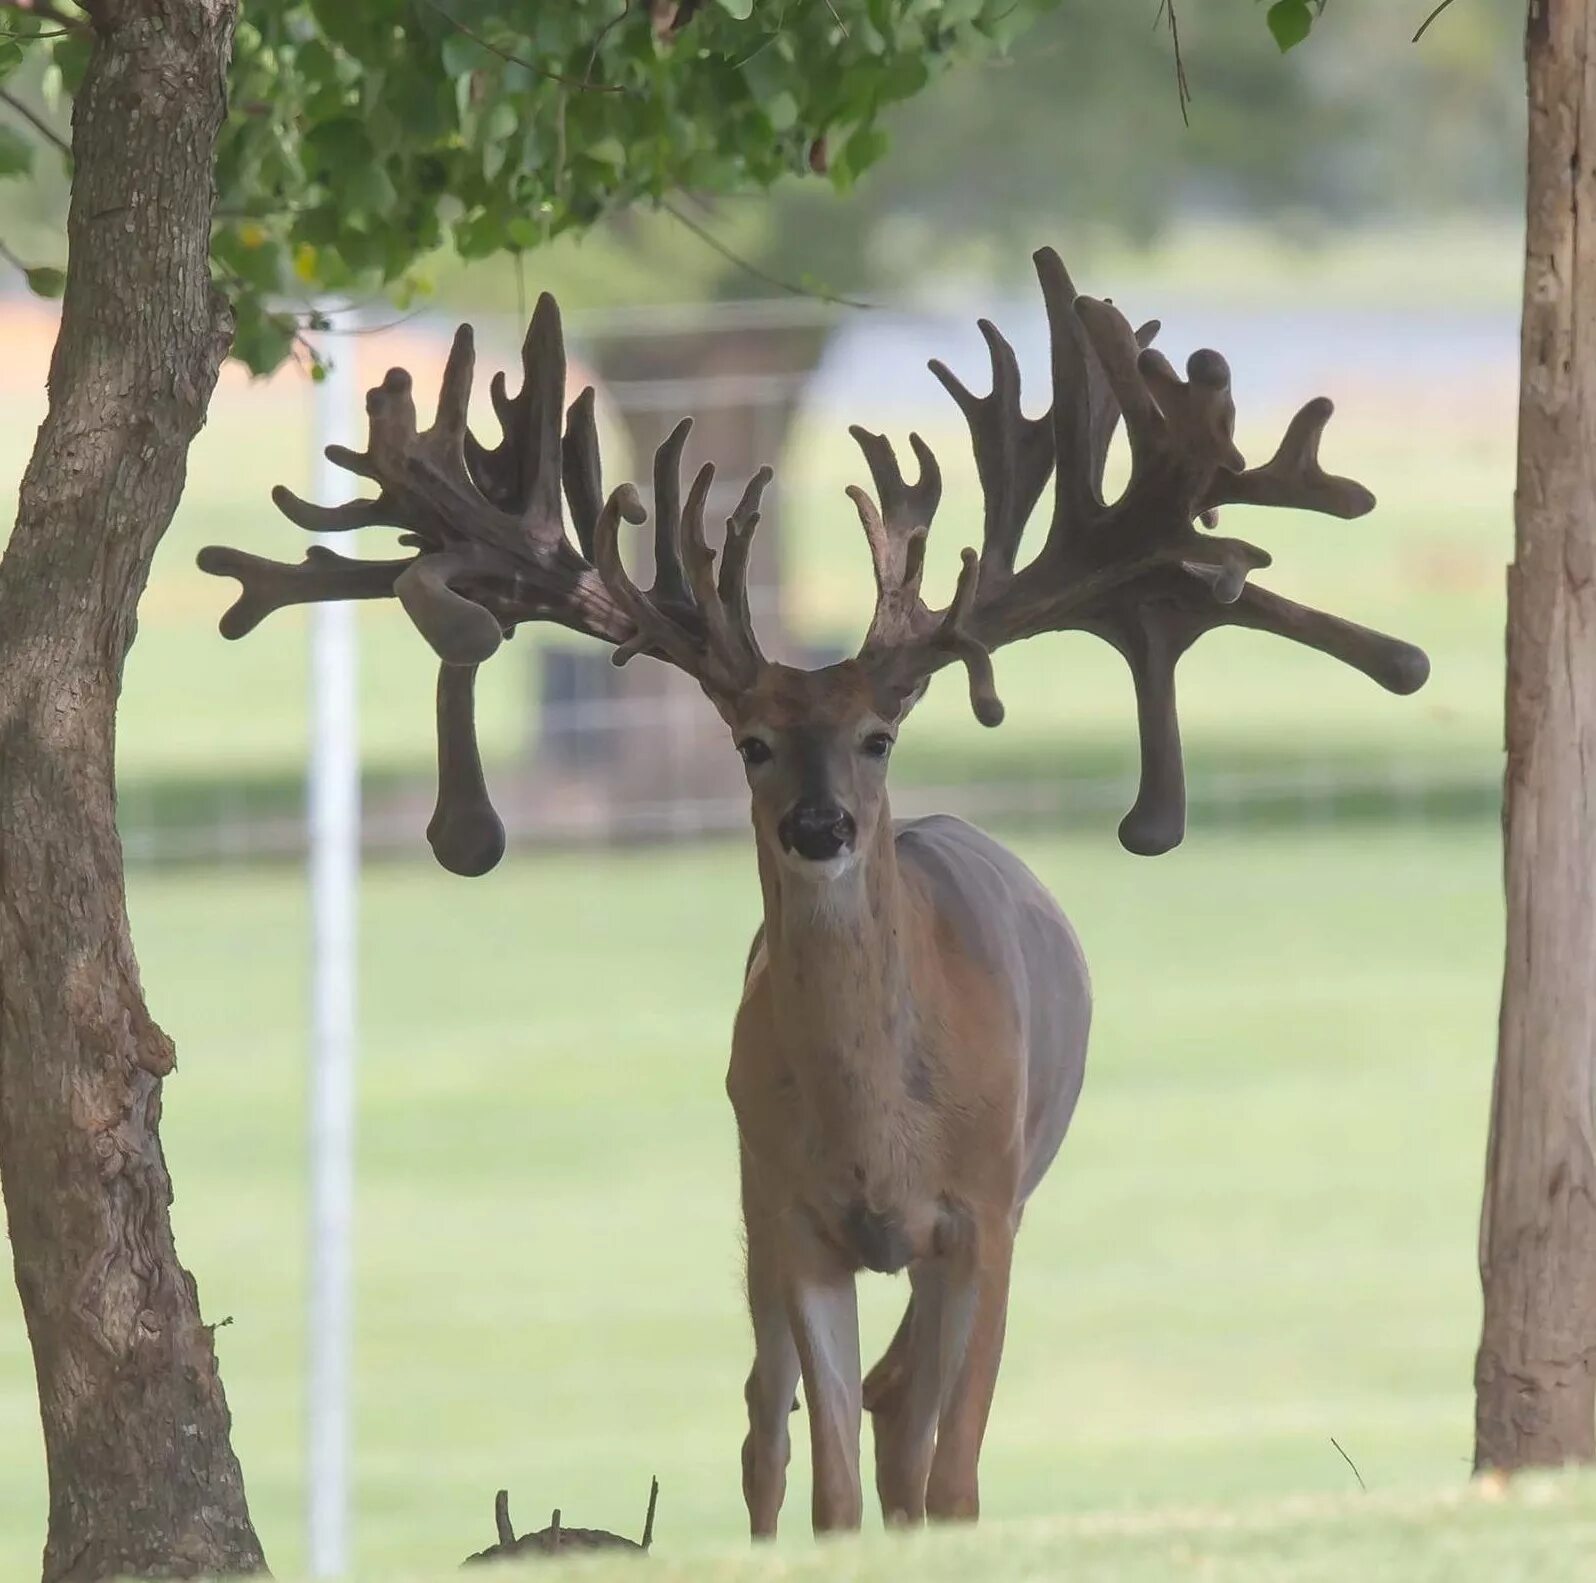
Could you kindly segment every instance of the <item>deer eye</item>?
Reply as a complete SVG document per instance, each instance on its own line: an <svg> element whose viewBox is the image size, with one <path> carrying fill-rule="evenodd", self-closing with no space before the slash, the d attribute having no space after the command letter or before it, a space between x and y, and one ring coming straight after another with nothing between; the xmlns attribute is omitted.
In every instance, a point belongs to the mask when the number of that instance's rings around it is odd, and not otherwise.
<svg viewBox="0 0 1596 1583"><path fill-rule="evenodd" d="M750 736L741 740L737 745L737 750L745 763L750 766L762 765L770 761L773 755L770 745L760 737Z"/></svg>
<svg viewBox="0 0 1596 1583"><path fill-rule="evenodd" d="M864 738L861 744L861 751L868 757L876 759L886 759L893 745L893 738L889 732L874 732Z"/></svg>

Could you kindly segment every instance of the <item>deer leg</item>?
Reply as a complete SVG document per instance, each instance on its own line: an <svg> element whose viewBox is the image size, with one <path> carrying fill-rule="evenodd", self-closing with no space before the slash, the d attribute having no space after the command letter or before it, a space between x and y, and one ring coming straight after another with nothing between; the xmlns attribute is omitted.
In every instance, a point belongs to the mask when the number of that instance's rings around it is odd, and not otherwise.
<svg viewBox="0 0 1596 1583"><path fill-rule="evenodd" d="M918 1264L910 1270L913 1290L904 1319L888 1350L866 1384L866 1404L873 1418L877 1491L887 1525L919 1524L925 1518L927 1485L936 1445L938 1420L949 1370L945 1356L943 1269L933 1264Z"/></svg>
<svg viewBox="0 0 1596 1583"><path fill-rule="evenodd" d="M800 1371L798 1353L789 1320L773 1226L750 1201L746 1186L744 1208L747 1243L747 1294L754 1338L754 1358L745 1389L749 1428L742 1450L742 1483L753 1539L774 1539L785 1492L790 1449L789 1421Z"/></svg>
<svg viewBox="0 0 1596 1583"><path fill-rule="evenodd" d="M806 1230L787 1249L787 1309L800 1360L811 1438L813 1527L816 1534L858 1530L863 1515L859 1465L862 1391L855 1277Z"/></svg>
<svg viewBox="0 0 1596 1583"><path fill-rule="evenodd" d="M949 1377L926 1494L926 1510L933 1519L974 1520L979 1514L978 1463L1003 1349L1014 1234L1012 1224L1002 1222L981 1227L970 1256L949 1267L944 1332L944 1353L963 1340Z"/></svg>

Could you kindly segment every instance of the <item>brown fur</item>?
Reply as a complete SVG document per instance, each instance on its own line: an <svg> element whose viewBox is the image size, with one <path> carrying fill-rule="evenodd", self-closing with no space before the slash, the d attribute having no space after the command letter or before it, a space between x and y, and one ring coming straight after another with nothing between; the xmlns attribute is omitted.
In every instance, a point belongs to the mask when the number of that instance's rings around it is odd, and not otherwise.
<svg viewBox="0 0 1596 1583"><path fill-rule="evenodd" d="M773 749L773 760L749 772L764 909L735 1026L727 1089L739 1122L756 1360L749 1382L750 1433L744 1449L744 1486L755 1536L773 1534L784 1490L791 1385L801 1369L811 1420L815 1526L820 1532L859 1524L858 1420L867 1395L858 1364L852 1280L860 1269L909 1270L915 1293L901 1330L869 1381L868 1404L876 1417L878 1490L889 1521L977 1514L976 1465L1001 1351L1010 1258L1027 1173L1027 1061L1012 955L985 961L924 874L900 860L885 790L885 763L867 759L859 743L894 724L852 663L810 674L769 666L758 687L723 710L740 741L754 733ZM838 876L819 880L782 848L777 828L803 777L817 777L857 821L856 855Z"/></svg>

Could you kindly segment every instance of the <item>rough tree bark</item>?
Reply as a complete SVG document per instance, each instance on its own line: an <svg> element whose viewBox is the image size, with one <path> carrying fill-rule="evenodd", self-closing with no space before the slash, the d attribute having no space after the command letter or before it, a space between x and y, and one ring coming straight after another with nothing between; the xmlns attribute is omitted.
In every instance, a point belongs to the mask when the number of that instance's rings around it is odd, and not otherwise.
<svg viewBox="0 0 1596 1583"><path fill-rule="evenodd" d="M22 485L18 519L0 570L0 1171L17 1280L37 1370L50 1493L45 1580L248 1572L264 1565L248 1514L210 1331L202 1322L194 1283L177 1259L169 1215L171 1187L158 1135L162 1079L173 1067L173 1046L146 1010L129 933L114 804L114 723L123 665L153 553L182 494L189 444L201 425L230 336L230 317L208 281L213 162L237 0L84 0L96 33L91 61L75 107L68 277L46 416Z"/></svg>
<svg viewBox="0 0 1596 1583"><path fill-rule="evenodd" d="M1506 819L1507 948L1480 1245L1485 1312L1476 1368L1476 1467L1506 1469L1590 1459L1596 1452L1596 889L1596 0L1530 0L1527 50L1530 112L1528 203L1515 561L1509 576Z"/></svg>

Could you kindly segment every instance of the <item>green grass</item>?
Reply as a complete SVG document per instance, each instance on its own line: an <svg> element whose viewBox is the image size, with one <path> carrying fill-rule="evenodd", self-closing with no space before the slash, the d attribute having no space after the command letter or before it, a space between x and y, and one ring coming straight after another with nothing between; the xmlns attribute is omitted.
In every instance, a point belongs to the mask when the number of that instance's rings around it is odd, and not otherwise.
<svg viewBox="0 0 1596 1583"><path fill-rule="evenodd" d="M1292 835L1204 832L1157 864L1124 857L1102 837L1017 842L1077 919L1095 971L1099 1014L1088 1084L1074 1131L1022 1234L1008 1352L983 1474L987 1515L1013 1539L1014 1576L1044 1576L1051 1545L1162 1577L1155 1560L1222 1549L1237 1578L1267 1575L1271 1547L1294 1544L1281 1519L1245 1515L1292 1497L1339 1498L1356 1489L1331 1435L1354 1457L1377 1499L1367 1507L1310 1507L1306 1531L1343 1534L1346 1555L1451 1552L1451 1525L1495 1522L1430 1500L1466 1478L1477 1305L1473 1245L1499 946L1497 845L1485 825ZM419 865L378 867L365 876L360 1162L357 1509L363 1575L444 1568L491 1539L491 1492L506 1484L529 1527L559 1503L570 1522L634 1530L651 1472L661 1475L660 1559L705 1545L737 1554L742 1523L736 1464L747 1348L739 1287L732 1124L721 1087L727 1029L758 897L748 853L730 844L696 850L528 858L470 884ZM181 1051L165 1121L179 1237L217 1335L254 1511L279 1574L299 1565L304 1214L303 898L292 870L134 875L131 902L149 998ZM0 1313L0 1577L27 1576L41 1543L43 1496L31 1373L9 1290ZM780 1565L812 1577L800 1458ZM865 1286L868 1342L881 1344L904 1291L879 1278ZM1232 1507L1192 1532L1142 1513ZM1385 1513L1361 1538L1351 1512Z"/></svg>
<svg viewBox="0 0 1596 1583"><path fill-rule="evenodd" d="M1596 1531L1596 1482L1589 1475L1528 1478L1511 1489L1452 1490L1427 1497L1299 1498L1266 1505L1183 1509L987 1524L976 1530L867 1537L862 1541L781 1556L690 1543L677 1554L656 1553L647 1575L664 1583L899 1583L903 1578L950 1583L976 1578L997 1583L1040 1583L1066 1577L1073 1583L1161 1583L1185 1577L1215 1583L1487 1583L1569 1583L1586 1578ZM636 1578L635 1559L578 1560L561 1574L576 1583L603 1583Z"/></svg>

